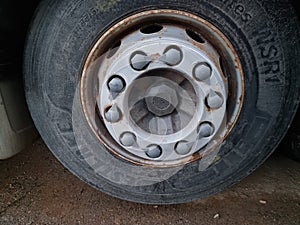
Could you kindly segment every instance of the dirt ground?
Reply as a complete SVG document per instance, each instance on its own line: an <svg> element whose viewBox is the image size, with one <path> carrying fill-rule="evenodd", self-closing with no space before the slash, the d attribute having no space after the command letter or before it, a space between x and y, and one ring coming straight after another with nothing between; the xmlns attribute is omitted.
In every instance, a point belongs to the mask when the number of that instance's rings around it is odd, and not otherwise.
<svg viewBox="0 0 300 225"><path fill-rule="evenodd" d="M129 224L139 224L143 225L152 224L223 224L260 224L264 225L273 224L300 224L300 163L287 158L284 154L276 152L260 169L240 183L227 191L205 199L186 204L166 206L152 206L132 203L116 199L100 192L83 183L64 168L52 155L42 140L38 140L34 145L12 159L0 162L0 225L9 225L50 224L85 224L89 225L98 224L112 225Z"/></svg>

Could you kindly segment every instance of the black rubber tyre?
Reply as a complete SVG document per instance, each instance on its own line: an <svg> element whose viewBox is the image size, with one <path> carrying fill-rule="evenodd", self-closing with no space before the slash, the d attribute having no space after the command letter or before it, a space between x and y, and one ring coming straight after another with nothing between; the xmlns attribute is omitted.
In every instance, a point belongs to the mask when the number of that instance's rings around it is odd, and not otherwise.
<svg viewBox="0 0 300 225"><path fill-rule="evenodd" d="M280 145L280 149L284 152L291 158L300 162L300 109L298 109L298 111L294 120L284 140Z"/></svg>
<svg viewBox="0 0 300 225"><path fill-rule="evenodd" d="M287 0L130 0L47 0L42 2L35 16L27 41L24 66L25 72L25 86L28 104L35 123L42 137L57 158L71 171L87 183L111 195L131 201L154 204L167 204L187 202L219 192L241 180L255 170L273 151L280 142L296 112L299 101L300 45L299 25L293 9ZM166 8L191 12L205 19L221 30L233 44L239 54L245 74L245 102L237 124L220 149L217 159L204 171L199 170L200 160L186 165L164 181L146 185L130 185L118 184L95 172L96 167L114 164L107 159L110 154L94 135L87 124L79 104L76 109L79 119L74 124L72 109L85 60L91 48L102 32L125 17L144 10ZM79 127L84 133L84 138L93 148L78 148L74 133L74 126ZM141 177L128 174L120 174L120 179L128 179L135 184ZM153 170L153 180L157 174L167 172L169 168ZM96 155L93 167L86 159L93 154ZM132 169L138 169L143 167L132 164ZM110 168L106 173L119 173ZM120 160L120 163L131 164ZM101 147L95 152L97 146Z"/></svg>

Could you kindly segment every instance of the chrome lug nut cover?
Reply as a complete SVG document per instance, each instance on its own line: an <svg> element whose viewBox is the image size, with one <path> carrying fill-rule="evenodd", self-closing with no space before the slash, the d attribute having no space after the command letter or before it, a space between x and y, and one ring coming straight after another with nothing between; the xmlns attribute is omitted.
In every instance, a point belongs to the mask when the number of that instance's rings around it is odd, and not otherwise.
<svg viewBox="0 0 300 225"><path fill-rule="evenodd" d="M145 53L141 52L137 52L133 54L131 60L131 64L132 68L134 68L136 70L141 70L145 69L150 62L151 62L151 58L146 55Z"/></svg>
<svg viewBox="0 0 300 225"><path fill-rule="evenodd" d="M180 63L182 59L182 54L181 50L177 47L169 47L171 48L167 49L163 56L162 56L160 60L168 64L169 65L174 66Z"/></svg>
<svg viewBox="0 0 300 225"><path fill-rule="evenodd" d="M200 124L198 128L198 137L201 138L206 138L212 135L214 131L214 129L212 125L213 124L207 123L209 122L205 122L201 124Z"/></svg>
<svg viewBox="0 0 300 225"><path fill-rule="evenodd" d="M114 106L109 107L105 113L105 117L107 121L111 123L115 123L119 121L120 120L122 115L121 114L120 110L116 105L112 105Z"/></svg>
<svg viewBox="0 0 300 225"><path fill-rule="evenodd" d="M149 156L151 158L157 158L161 156L162 152L162 148L160 146L156 145L150 145L146 151L147 156Z"/></svg>
<svg viewBox="0 0 300 225"><path fill-rule="evenodd" d="M199 81L203 81L208 79L208 77L209 79L212 73L212 70L210 66L209 65L205 63L200 63L202 64L198 64L195 68L193 72L194 74L195 79Z"/></svg>
<svg viewBox="0 0 300 225"><path fill-rule="evenodd" d="M213 109L217 109L219 108L223 105L224 101L223 97L218 93L212 90L209 93L208 97L207 98L207 104L209 108Z"/></svg>
<svg viewBox="0 0 300 225"><path fill-rule="evenodd" d="M193 144L191 143L186 142L184 141L180 141L182 142L178 142L175 147L175 149L176 153L180 155L184 155L188 154L191 150Z"/></svg>
<svg viewBox="0 0 300 225"><path fill-rule="evenodd" d="M120 77L116 77L118 76L114 77L108 82L109 91L110 90L112 92L118 93L122 91L123 90L125 86L124 84L124 80Z"/></svg>
<svg viewBox="0 0 300 225"><path fill-rule="evenodd" d="M128 147L133 146L136 142L136 137L133 133L129 132L126 132L122 134L120 138L120 141L122 145Z"/></svg>

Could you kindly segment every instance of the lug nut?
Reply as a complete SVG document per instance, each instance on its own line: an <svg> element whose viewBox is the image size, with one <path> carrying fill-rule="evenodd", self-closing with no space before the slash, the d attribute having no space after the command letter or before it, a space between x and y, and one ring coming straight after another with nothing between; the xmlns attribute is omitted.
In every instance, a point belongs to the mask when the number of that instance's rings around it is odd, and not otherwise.
<svg viewBox="0 0 300 225"><path fill-rule="evenodd" d="M151 158L157 158L161 156L162 152L162 150L160 146L156 145L152 145L148 146L148 148L146 152L147 156Z"/></svg>
<svg viewBox="0 0 300 225"><path fill-rule="evenodd" d="M126 147L130 147L134 145L136 142L136 137L133 133L129 132L126 132L122 134L120 138L120 141L122 145Z"/></svg>
<svg viewBox="0 0 300 225"><path fill-rule="evenodd" d="M177 47L172 47L168 49L167 49L163 56L161 57L161 61L162 61L169 65L174 66L180 63L182 59L182 54L181 50Z"/></svg>
<svg viewBox="0 0 300 225"><path fill-rule="evenodd" d="M207 106L212 109L217 109L221 107L223 105L224 101L223 97L218 93L212 90L211 90L208 96L207 97Z"/></svg>
<svg viewBox="0 0 300 225"><path fill-rule="evenodd" d="M116 77L112 77L108 83L108 87L111 92L119 93L124 89L125 85L125 81L123 80L124 79L118 76L114 76Z"/></svg>
<svg viewBox="0 0 300 225"><path fill-rule="evenodd" d="M142 70L146 69L148 65L149 65L151 61L151 57L147 56L146 53L142 52L137 52L133 54L131 58L131 65L133 69L138 70Z"/></svg>
<svg viewBox="0 0 300 225"><path fill-rule="evenodd" d="M180 155L184 155L188 154L191 150L191 146L192 148L191 144L185 141L180 141L182 142L178 142L175 147L175 151Z"/></svg>
<svg viewBox="0 0 300 225"><path fill-rule="evenodd" d="M105 117L108 122L114 123L118 122L121 118L122 115L120 109L115 105L114 105L107 109L107 111L105 113Z"/></svg>
<svg viewBox="0 0 300 225"><path fill-rule="evenodd" d="M212 124L208 122L203 122L205 123L200 124L198 128L198 137L201 138L205 138L211 136L214 132L214 128Z"/></svg>
<svg viewBox="0 0 300 225"><path fill-rule="evenodd" d="M209 79L212 73L212 70L210 66L206 63L202 63L200 64L199 64L195 67L193 72L194 74L194 78L199 81L203 81L208 79L208 77Z"/></svg>

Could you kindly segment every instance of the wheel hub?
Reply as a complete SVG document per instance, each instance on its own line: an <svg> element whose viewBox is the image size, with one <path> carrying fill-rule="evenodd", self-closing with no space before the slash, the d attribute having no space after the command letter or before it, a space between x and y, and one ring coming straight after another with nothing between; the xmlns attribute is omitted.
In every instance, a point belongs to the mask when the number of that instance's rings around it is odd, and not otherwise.
<svg viewBox="0 0 300 225"><path fill-rule="evenodd" d="M221 56L219 49L214 46L209 39L200 38L203 42L192 38L199 33L190 34L191 30L181 24L167 22L156 25L146 25L135 26L135 30L122 36L115 45L94 62L97 62L92 71L96 74L98 79L97 110L111 138L120 146L112 150L119 155L133 162L146 162L155 165L177 164L204 150L209 146L214 144L216 139L223 139L228 132L228 99L230 85L222 68L220 60ZM235 106L230 119L233 123L242 104L240 100ZM235 92L242 91L242 79L237 76L239 80ZM167 14L162 14L168 18ZM234 62L239 62L236 58ZM238 97L242 93L237 93Z"/></svg>
<svg viewBox="0 0 300 225"><path fill-rule="evenodd" d="M178 100L177 93L174 87L173 88L170 82L166 82L162 84L156 84L150 87L146 94L147 97L145 98L148 109L151 112L157 116L166 116L170 114L174 111L178 104Z"/></svg>
<svg viewBox="0 0 300 225"><path fill-rule="evenodd" d="M103 60L99 70L99 93L100 99L98 103L99 111L109 132L118 143L129 152L142 158L156 160L175 160L194 153L206 145L213 137L213 133L206 136L199 136L199 127L203 123L209 124L213 130L219 131L225 118L226 111L227 83L222 78L222 71L214 64L213 60L217 60L218 54L212 50L214 59L204 51L196 47L188 40L188 36L182 27L164 24L161 31L151 34L144 34L139 30L132 33L122 40L121 45L112 58ZM123 142L123 136L127 137L129 132L134 143Z"/></svg>

